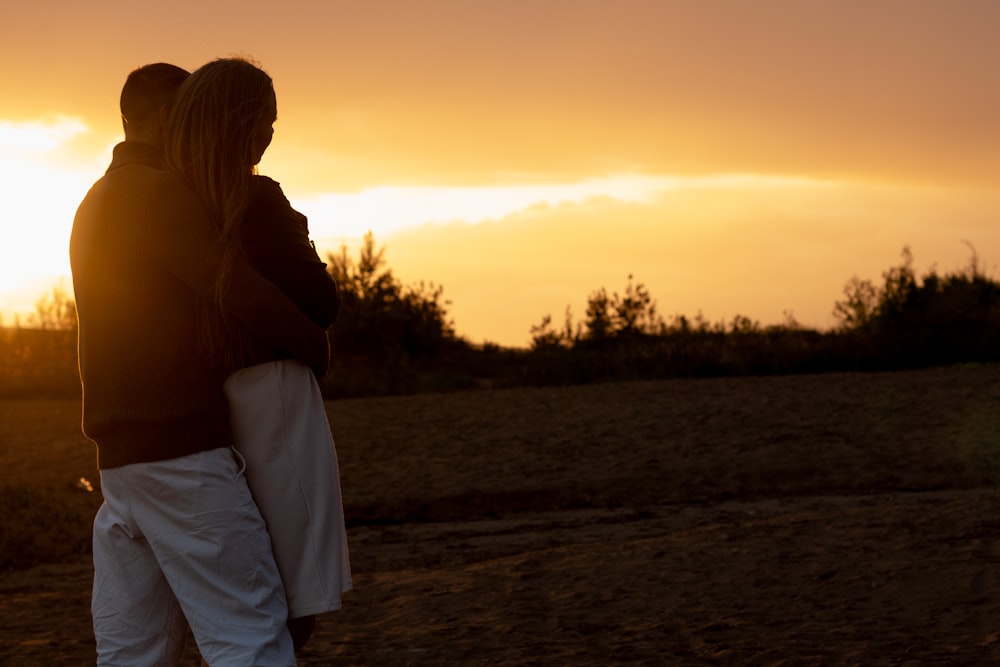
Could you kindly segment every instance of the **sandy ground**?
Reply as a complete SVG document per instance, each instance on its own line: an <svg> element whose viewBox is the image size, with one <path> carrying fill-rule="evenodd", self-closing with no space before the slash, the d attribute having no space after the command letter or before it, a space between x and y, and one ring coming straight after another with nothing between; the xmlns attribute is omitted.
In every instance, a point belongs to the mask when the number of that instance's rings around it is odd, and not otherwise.
<svg viewBox="0 0 1000 667"><path fill-rule="evenodd" d="M991 481L1000 460L1000 366L971 366L908 373L666 381L552 389L520 389L331 402L328 406L340 457L356 584L339 612L323 616L300 665L1000 665L1000 496ZM0 665L81 665L94 663L89 606L90 565L80 561L0 574ZM183 664L198 664L193 646Z"/></svg>

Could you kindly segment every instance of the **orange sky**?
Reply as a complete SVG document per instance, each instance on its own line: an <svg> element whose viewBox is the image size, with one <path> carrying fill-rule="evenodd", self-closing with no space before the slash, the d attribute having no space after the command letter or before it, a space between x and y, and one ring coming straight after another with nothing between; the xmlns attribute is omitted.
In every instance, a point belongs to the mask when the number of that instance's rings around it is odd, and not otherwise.
<svg viewBox="0 0 1000 667"><path fill-rule="evenodd" d="M970 242L989 270L1000 258L1000 169L999 4L991 0L842 2L805 1L713 2L542 0L535 2L179 2L160 18L124 2L58 3L46 1L5 9L0 48L0 178L8 195L0 198L0 311L33 300L53 274L68 273L65 248L73 209L120 136L116 107L121 81L134 66L163 59L192 69L211 58L237 53L254 56L275 79L280 109L275 138L260 170L277 178L310 221L320 247L333 248L371 227L399 278L443 283L459 333L473 340L525 345L531 324L570 305L579 318L587 295L601 286L620 292L630 272L647 285L665 315L702 313L714 322L741 313L772 324L791 311L802 323L825 328L844 283L853 275L877 279L909 243L919 269L955 270L968 262Z"/></svg>

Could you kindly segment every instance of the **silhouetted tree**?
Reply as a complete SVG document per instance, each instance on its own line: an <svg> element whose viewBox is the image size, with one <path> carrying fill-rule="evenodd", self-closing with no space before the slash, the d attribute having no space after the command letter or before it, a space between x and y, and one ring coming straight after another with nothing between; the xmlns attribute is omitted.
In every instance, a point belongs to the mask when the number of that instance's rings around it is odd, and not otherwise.
<svg viewBox="0 0 1000 667"><path fill-rule="evenodd" d="M901 317L907 309L917 289L917 280L912 267L913 259L909 246L904 246L902 253L903 261L899 266L891 268L883 273L884 284L879 295L876 315L883 320Z"/></svg>
<svg viewBox="0 0 1000 667"><path fill-rule="evenodd" d="M80 391L76 360L77 322L75 303L60 284L35 302L35 311L26 317L24 326L17 318L14 327L4 330L0 340L0 394L8 396L49 394L63 395Z"/></svg>
<svg viewBox="0 0 1000 667"><path fill-rule="evenodd" d="M870 324L876 313L878 305L878 291L870 280L862 280L855 276L848 281L844 288L845 300L835 302L833 313L839 324L840 330L854 330L862 328Z"/></svg>
<svg viewBox="0 0 1000 667"><path fill-rule="evenodd" d="M26 322L28 327L45 330L75 332L78 325L75 302L61 285L57 285L47 294L36 300L34 312L28 315Z"/></svg>
<svg viewBox="0 0 1000 667"><path fill-rule="evenodd" d="M530 332L532 341L531 348L535 350L550 349L556 347L571 347L579 341L582 335L580 325L574 326L571 309L568 305L565 311L563 329L559 330L554 330L551 315L545 315L540 323L531 327Z"/></svg>
<svg viewBox="0 0 1000 667"><path fill-rule="evenodd" d="M328 270L338 283L342 298L340 313L331 333L331 344L335 369L342 371L353 368L366 377L355 381L368 384L367 390L359 385L349 389L353 392L408 391L413 381L414 364L434 357L456 340L453 325L446 312L449 302L443 299L443 288L432 283L419 282L412 285L403 285L386 266L385 249L376 246L373 234L369 232L365 236L356 262L349 257L346 246L342 246L340 254L328 254ZM367 375L361 372L362 367L366 369Z"/></svg>
<svg viewBox="0 0 1000 667"><path fill-rule="evenodd" d="M633 284L633 275L629 273L626 288L622 297L615 293L611 300L611 308L613 312L612 321L615 335L660 334L665 329L662 320L657 312L655 303L644 284Z"/></svg>
<svg viewBox="0 0 1000 667"><path fill-rule="evenodd" d="M603 287L590 294L588 300L584 325L586 330L585 337L588 341L598 342L603 341L612 336L614 329L611 310L611 303L606 291Z"/></svg>
<svg viewBox="0 0 1000 667"><path fill-rule="evenodd" d="M1000 287L982 274L974 247L971 261L966 270L943 276L932 270L921 278L916 276L912 266L913 258L909 248L904 246L901 264L884 272L882 288L876 288L869 282L853 278L845 288L846 300L836 303L834 312L840 320L840 331L850 337L850 346L856 358L866 365L897 368L970 361L986 361L1000 358Z"/></svg>
<svg viewBox="0 0 1000 667"><path fill-rule="evenodd" d="M633 283L633 276L629 274L627 284L623 294L614 293L610 298L603 287L591 293L587 303L584 338L594 344L614 337L633 336L642 334L651 335L663 333L665 328L662 318L658 315L656 303L643 283Z"/></svg>
<svg viewBox="0 0 1000 667"><path fill-rule="evenodd" d="M754 320L747 316L736 314L731 323L729 329L729 333L736 335L747 335L761 332L761 326L759 321Z"/></svg>

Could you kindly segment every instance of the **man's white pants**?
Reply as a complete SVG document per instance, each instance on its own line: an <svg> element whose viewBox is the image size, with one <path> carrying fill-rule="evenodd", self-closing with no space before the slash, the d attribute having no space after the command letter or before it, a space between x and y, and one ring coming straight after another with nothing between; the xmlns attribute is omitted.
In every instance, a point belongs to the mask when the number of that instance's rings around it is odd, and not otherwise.
<svg viewBox="0 0 1000 667"><path fill-rule="evenodd" d="M186 629L189 625L203 657L214 667L233 665L287 666L296 664L288 628L286 598L263 520L248 488L241 459L232 449L225 447L171 460L129 465L100 472L104 501L95 518L93 542L95 572L92 609L99 665L175 665L182 654Z"/></svg>

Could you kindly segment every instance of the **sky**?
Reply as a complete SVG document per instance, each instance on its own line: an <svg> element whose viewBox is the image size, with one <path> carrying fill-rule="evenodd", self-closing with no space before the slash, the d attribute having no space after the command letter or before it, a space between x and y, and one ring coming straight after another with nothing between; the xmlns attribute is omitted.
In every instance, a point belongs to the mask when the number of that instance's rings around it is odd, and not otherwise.
<svg viewBox="0 0 1000 667"><path fill-rule="evenodd" d="M175 2L159 17L131 2L39 0L5 8L0 36L0 315L7 324L57 284L71 290L67 246L75 207L109 162L111 148L121 137L117 95L129 70L163 60L191 69L220 56L250 56L273 76L279 104L274 140L260 166L310 220L311 234L321 252L355 251L370 229L397 279L442 285L457 332L471 341L523 347L543 317L584 319L587 297L600 288L622 294L630 278L646 285L663 316L684 315L729 322L737 313L770 325L788 321L823 329L836 325L832 310L852 276L877 282L909 246L917 273L962 271L973 257L994 278L1000 257L1000 39L1000 4L991 0L719 0L696 2L666 0L398 1Z"/></svg>

